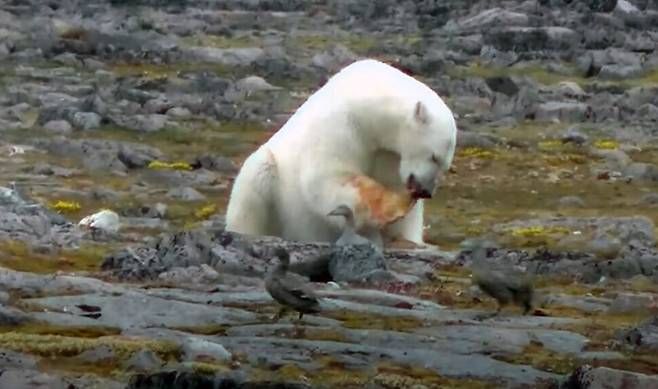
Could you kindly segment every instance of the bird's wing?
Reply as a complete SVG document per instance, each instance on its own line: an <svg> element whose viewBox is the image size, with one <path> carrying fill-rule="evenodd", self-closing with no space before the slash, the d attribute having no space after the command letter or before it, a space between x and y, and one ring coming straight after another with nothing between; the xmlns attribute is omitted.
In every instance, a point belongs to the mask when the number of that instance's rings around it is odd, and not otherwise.
<svg viewBox="0 0 658 389"><path fill-rule="evenodd" d="M317 301L317 295L307 285L303 284L296 279L288 275L280 279L279 281L285 290L289 293L296 298L304 300L313 301Z"/></svg>

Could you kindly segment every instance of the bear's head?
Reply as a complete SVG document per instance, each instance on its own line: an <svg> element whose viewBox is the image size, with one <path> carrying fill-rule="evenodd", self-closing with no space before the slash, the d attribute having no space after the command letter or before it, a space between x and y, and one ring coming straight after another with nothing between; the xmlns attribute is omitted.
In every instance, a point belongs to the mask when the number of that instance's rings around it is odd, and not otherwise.
<svg viewBox="0 0 658 389"><path fill-rule="evenodd" d="M431 109L424 101L417 101L406 119L406 129L400 132L398 143L400 158L399 172L401 180L405 183L413 198L419 199L426 198L431 198L438 186L442 174L449 169L454 155L456 143L456 125L452 113L446 105L440 99L436 103L432 101Z"/></svg>

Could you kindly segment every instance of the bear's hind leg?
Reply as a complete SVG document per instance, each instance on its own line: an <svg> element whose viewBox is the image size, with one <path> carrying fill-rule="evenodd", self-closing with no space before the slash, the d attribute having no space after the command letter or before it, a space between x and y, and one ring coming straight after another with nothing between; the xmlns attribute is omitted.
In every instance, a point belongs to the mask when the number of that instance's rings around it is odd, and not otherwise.
<svg viewBox="0 0 658 389"><path fill-rule="evenodd" d="M251 235L276 235L276 216L273 211L277 176L277 167L273 154L266 148L261 148L247 158L234 182L229 201L226 214L226 230Z"/></svg>

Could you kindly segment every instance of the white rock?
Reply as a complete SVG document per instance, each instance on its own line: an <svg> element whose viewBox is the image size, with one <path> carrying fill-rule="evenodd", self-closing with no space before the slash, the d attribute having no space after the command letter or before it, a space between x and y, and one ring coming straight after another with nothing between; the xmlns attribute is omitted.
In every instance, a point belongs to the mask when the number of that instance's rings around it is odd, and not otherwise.
<svg viewBox="0 0 658 389"><path fill-rule="evenodd" d="M77 225L82 226L89 228L100 229L109 232L116 232L120 229L120 224L119 215L113 211L109 210L103 210L97 213L84 217Z"/></svg>

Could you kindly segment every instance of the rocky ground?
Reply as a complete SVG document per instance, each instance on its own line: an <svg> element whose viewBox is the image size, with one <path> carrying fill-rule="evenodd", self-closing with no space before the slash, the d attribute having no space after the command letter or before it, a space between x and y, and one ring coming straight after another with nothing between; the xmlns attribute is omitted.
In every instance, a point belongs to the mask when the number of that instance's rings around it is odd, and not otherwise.
<svg viewBox="0 0 658 389"><path fill-rule="evenodd" d="M658 255L655 224L658 220L658 3L650 0L406 1L266 0L188 1L7 0L0 4L0 361L0 387L14 388L335 387L347 388L520 387L658 387ZM385 260L370 263L379 272L348 282L354 272L324 271L311 277L323 299L323 313L304 317L304 326L295 326L293 314L275 323L271 318L278 308L264 290L262 276L271 265L271 247L283 243L293 252L293 262L312 259L330 249L326 246L240 236L223 231L223 215L230 183L243 159L285 121L292 111L336 70L362 56L385 59L433 86L455 112L460 131L458 152L445 186L427 208L427 240L440 246L441 252L387 250ZM489 258L510 263L536 275L539 305L529 317L510 307L501 317L482 319L496 304L470 285L470 256L458 250L475 237L490 240ZM104 207L119 212L123 228L116 234L92 234L76 225L79 219Z"/></svg>

